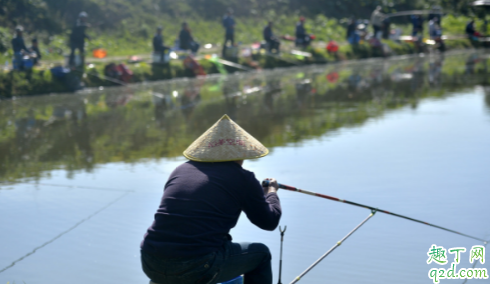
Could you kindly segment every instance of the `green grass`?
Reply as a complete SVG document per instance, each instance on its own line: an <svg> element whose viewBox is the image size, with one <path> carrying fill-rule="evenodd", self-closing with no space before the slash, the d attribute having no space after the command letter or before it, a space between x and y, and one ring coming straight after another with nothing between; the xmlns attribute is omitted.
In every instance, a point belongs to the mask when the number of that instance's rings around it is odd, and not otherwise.
<svg viewBox="0 0 490 284"><path fill-rule="evenodd" d="M357 46L351 46L344 41L345 28L335 20L319 16L314 19L310 19L307 23L307 29L316 34L319 41L335 40L341 44L337 55L328 54L323 47L310 47L307 51L314 55L310 58L299 58L285 53L282 55L286 60L302 64L323 63L348 59L358 59L383 56L380 50L373 48L367 43L362 43ZM49 71L35 69L31 73L9 72L0 72L0 97L7 97L68 91L62 82L52 77ZM148 54L152 51L150 27L142 27L138 30L127 30L113 34L98 33L94 31L89 32L93 39L88 44L87 51L100 47L105 48L110 56L125 56L139 54ZM157 80L193 76L184 69L181 61L173 61L168 68L155 67L146 63L140 63L129 66L134 73L133 82L140 82L146 80ZM188 20L195 36L202 43L220 43L223 32L219 21L205 21L198 19ZM264 23L255 18L237 19L237 41L246 43L250 43L260 39ZM63 59L63 55L69 52L66 43L67 35L58 35L42 39L41 48L43 52L43 60L58 60ZM463 35L464 28L469 18L461 16L457 17L449 15L441 21L445 35ZM105 63L98 63L88 71L88 76L83 79L86 86L90 87L114 85L114 83L98 78L102 74ZM275 32L279 35L288 33L293 35L295 19L283 15L279 16L271 15L276 24ZM285 67L295 65L282 60L258 54L252 58L263 68ZM389 40L384 42L391 48L393 55L410 54L416 51L412 44L403 42L398 43ZM172 44L179 29L179 22L167 20L161 20L168 25L163 25L166 44ZM448 49L462 49L472 47L469 41L465 39L445 41ZM211 62L201 59L201 63L208 74L218 72L217 68ZM0 64L12 59L11 49L0 55ZM406 35L410 33L411 27L407 25L397 25L393 27L402 29ZM5 42L5 29L0 27L0 41ZM245 59L240 59L239 64L250 65ZM477 27L481 27L482 21L477 21ZM26 41L30 39L31 35L27 35ZM228 71L235 71L228 67Z"/></svg>
<svg viewBox="0 0 490 284"><path fill-rule="evenodd" d="M155 28L144 24L137 28L125 28L115 32L104 32L94 29L88 31L92 39L87 44L87 52L100 47L106 49L109 56L126 56L139 54L148 54L152 51L151 40ZM334 40L345 45L345 27L335 19L329 19L321 15L313 19L309 19L306 23L307 30L316 35L318 41L325 41ZM196 40L202 44L209 43L216 44L223 42L223 29L218 18L214 21L195 18L187 19ZM70 51L67 45L68 31L67 33L52 36L31 34L26 36L26 42L29 46L30 39L35 36L39 37L41 49L43 53L43 60L60 60ZM237 18L236 41L246 44L262 40L262 30L267 22L262 18ZM441 23L445 35L464 35L464 28L470 17L446 15ZM275 23L274 30L277 35L293 34L297 17L285 15L276 15L271 12L270 17ZM158 25L163 25L165 44L172 47L180 29L180 21L170 17L163 17ZM4 28L0 28L0 42L10 47L11 32ZM0 54L0 61L2 65L7 61L11 62L12 52L9 47L9 50ZM392 28L400 28L406 36L411 33L411 25L392 25ZM483 21L477 20L477 28L482 29ZM426 34L429 28L425 27Z"/></svg>

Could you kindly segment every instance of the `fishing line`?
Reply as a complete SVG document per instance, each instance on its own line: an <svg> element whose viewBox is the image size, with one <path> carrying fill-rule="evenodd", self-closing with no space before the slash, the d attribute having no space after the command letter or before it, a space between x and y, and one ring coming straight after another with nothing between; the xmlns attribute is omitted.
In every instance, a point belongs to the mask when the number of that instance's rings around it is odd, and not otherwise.
<svg viewBox="0 0 490 284"><path fill-rule="evenodd" d="M19 262L33 254L38 250L44 247L53 242L64 235L68 233L86 221L87 221L113 204L115 203L127 195L130 192L126 192L126 193L112 201L97 211L93 213L87 217L83 219L65 231L56 236L50 240L35 248L30 252L18 259L14 261L8 266L0 270L0 274L1 273L12 267Z"/></svg>
<svg viewBox="0 0 490 284"><path fill-rule="evenodd" d="M94 187L84 186L79 186L73 185L75 186L69 185L54 184L46 183L36 183L22 182L19 184L25 184L36 185L47 186L62 187L80 189L84 189L101 190L108 191L127 192L135 192L132 190L115 189L109 188Z"/></svg>
<svg viewBox="0 0 490 284"><path fill-rule="evenodd" d="M379 209L369 206L357 203L342 199L330 196L309 191L290 186L278 183L278 187L284 189L291 191L294 191L318 197L348 204L364 208L371 210L376 210L380 212L409 220L444 230L450 232L480 241L487 245L488 241L486 240L465 234L449 229L423 221L402 215ZM268 187L270 182L269 180L265 180L261 183L263 187Z"/></svg>

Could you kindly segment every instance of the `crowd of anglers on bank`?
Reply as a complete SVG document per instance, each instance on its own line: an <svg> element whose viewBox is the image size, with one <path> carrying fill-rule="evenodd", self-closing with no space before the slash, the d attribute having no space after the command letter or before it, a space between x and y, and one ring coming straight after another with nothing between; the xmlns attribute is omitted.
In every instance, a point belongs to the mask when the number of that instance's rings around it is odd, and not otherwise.
<svg viewBox="0 0 490 284"><path fill-rule="evenodd" d="M362 20L351 18L347 25L346 39L351 44L357 44L362 40L371 38L378 39L398 39L401 33L390 28L390 16L382 12L382 7L378 6L371 15L370 20ZM168 62L169 51L174 50L188 51L192 54L196 54L200 48L200 44L194 37L188 22L183 22L176 41L173 47L165 45L162 27L158 27L152 41L155 62ZM271 53L279 53L281 40L293 41L298 48L307 48L316 37L312 34L307 32L304 16L296 23L294 36L277 36L273 30L273 22L269 21L263 29L263 40L261 47ZM37 38L33 38L31 46L27 48L23 36L23 27L18 25L12 44L14 54L13 65L15 70L29 69L36 65L42 57ZM81 12L72 29L69 39L70 53L68 57L67 66L83 65L85 56L85 41L91 39L85 31L91 26L87 23L88 13ZM414 42L421 42L424 34L424 22L428 20L429 37L434 40L442 42L442 33L441 20L443 13L439 10L433 10L425 20L421 14L410 15L412 26L412 36ZM229 57L229 52L237 55L237 44L235 38L235 30L236 22L230 9L223 18L222 23L225 33L222 51L223 57ZM465 32L470 40L475 40L483 35L475 29L475 21L471 20L466 24ZM372 25L372 34L368 30L368 25ZM79 56L75 55L78 50Z"/></svg>

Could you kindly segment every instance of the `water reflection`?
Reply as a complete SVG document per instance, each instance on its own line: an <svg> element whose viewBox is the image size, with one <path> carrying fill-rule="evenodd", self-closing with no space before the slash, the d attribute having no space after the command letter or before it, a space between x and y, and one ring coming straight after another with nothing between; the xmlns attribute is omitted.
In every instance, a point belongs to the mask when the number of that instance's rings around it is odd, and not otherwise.
<svg viewBox="0 0 490 284"><path fill-rule="evenodd" d="M421 99L431 97L441 98L456 90L479 84L485 86L485 101L490 111L490 97L486 54L474 53L469 55L434 56L429 58L419 57L364 62L290 69L203 79L173 81L94 91L73 95L40 96L0 102L0 180L16 180L20 178L38 178L52 169L63 168L71 172L84 169L90 171L98 164L117 161L132 162L146 158L176 157L197 137L225 112L266 145L272 147L293 144L340 128L362 124L370 118L382 115L387 110L408 106L416 108Z"/></svg>

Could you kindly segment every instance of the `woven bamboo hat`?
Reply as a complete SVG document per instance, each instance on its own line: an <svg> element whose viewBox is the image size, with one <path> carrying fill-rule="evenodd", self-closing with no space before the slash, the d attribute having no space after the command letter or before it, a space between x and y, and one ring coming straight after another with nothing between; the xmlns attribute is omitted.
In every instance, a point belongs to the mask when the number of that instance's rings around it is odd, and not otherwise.
<svg viewBox="0 0 490 284"><path fill-rule="evenodd" d="M183 154L187 158L194 161L205 162L220 162L259 158L267 155L269 150L237 124L233 121L225 114L222 118L203 134L186 149Z"/></svg>

